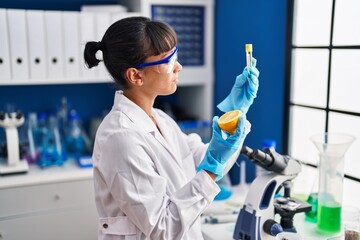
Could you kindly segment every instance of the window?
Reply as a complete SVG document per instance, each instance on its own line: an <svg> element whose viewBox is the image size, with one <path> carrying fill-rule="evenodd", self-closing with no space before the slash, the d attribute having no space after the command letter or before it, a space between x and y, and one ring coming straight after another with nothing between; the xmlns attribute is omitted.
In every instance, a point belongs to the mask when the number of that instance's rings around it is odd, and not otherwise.
<svg viewBox="0 0 360 240"><path fill-rule="evenodd" d="M310 141L310 137L318 133L327 132L338 132L350 134L356 137L355 141L350 147L345 156L345 174L351 178L360 181L360 157L357 151L360 149L360 12L360 0L324 0L320 1L306 0L291 0L289 4L289 16L291 24L287 27L290 33L288 39L287 71L286 75L288 80L287 87L287 125L285 131L285 151L294 158L317 166L319 156L314 144Z"/></svg>

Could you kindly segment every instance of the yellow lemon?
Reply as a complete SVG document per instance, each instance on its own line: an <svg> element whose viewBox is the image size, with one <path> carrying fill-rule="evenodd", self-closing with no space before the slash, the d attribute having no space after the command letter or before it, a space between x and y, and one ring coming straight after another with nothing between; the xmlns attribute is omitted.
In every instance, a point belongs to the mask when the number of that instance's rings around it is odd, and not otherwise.
<svg viewBox="0 0 360 240"><path fill-rule="evenodd" d="M218 124L221 129L229 133L230 134L234 134L236 130L238 123L239 120L242 114L243 113L239 110L234 110L224 113L218 120Z"/></svg>

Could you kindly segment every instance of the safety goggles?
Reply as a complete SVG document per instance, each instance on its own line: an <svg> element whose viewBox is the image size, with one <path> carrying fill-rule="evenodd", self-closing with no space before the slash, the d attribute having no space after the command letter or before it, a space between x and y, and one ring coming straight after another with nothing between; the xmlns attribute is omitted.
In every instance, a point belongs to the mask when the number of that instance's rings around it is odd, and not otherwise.
<svg viewBox="0 0 360 240"><path fill-rule="evenodd" d="M155 66L158 73L170 73L173 71L174 67L175 64L178 58L178 48L176 45L174 52L173 51L170 55L163 59L156 61L152 62L148 62L136 65L136 66L134 67L139 69L151 66Z"/></svg>

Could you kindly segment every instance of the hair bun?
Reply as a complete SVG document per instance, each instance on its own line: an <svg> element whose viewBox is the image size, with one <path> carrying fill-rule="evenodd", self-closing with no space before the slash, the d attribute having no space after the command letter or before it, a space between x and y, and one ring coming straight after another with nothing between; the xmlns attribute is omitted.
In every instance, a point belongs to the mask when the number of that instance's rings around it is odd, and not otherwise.
<svg viewBox="0 0 360 240"><path fill-rule="evenodd" d="M102 42L100 41L98 42L92 41L86 43L84 51L84 58L85 62L88 67L89 68L93 68L91 67L97 66L100 61L100 60L96 58L96 52L100 51L99 50L103 51L104 46Z"/></svg>

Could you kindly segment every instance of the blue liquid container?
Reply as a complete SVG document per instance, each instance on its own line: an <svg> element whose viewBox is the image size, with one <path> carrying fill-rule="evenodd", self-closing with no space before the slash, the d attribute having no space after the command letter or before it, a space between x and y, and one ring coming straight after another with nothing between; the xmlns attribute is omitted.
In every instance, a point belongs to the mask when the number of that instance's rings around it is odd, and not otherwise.
<svg viewBox="0 0 360 240"><path fill-rule="evenodd" d="M40 160L36 163L41 167L46 167L56 165L62 165L66 159L61 141L61 139L55 116L51 116L48 121L48 124L46 124L46 118L42 119L42 115L39 119L39 138L41 139L40 152Z"/></svg>
<svg viewBox="0 0 360 240"><path fill-rule="evenodd" d="M85 134L82 129L80 118L77 112L73 110L70 113L70 115L68 125L65 138L66 140L66 146L68 157L74 159L79 160L79 158L87 154L88 154L87 142L87 138Z"/></svg>

